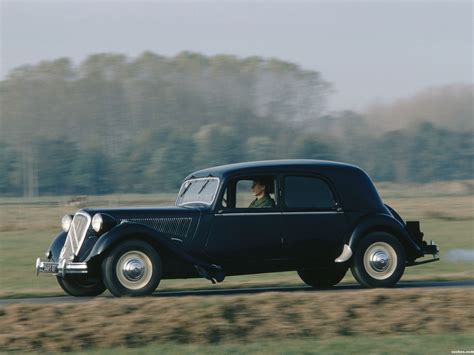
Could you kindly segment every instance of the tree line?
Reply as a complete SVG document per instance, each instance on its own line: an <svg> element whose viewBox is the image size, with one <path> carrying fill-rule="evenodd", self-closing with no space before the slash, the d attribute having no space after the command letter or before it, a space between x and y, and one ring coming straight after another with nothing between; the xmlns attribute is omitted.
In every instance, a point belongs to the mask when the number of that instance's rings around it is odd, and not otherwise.
<svg viewBox="0 0 474 355"><path fill-rule="evenodd" d="M471 179L473 174L473 146L472 131L452 129L428 122L422 122L396 130L375 134L364 114L348 111L326 114L325 103L332 86L317 72L305 70L294 64L275 59L245 58L223 55L209 57L194 53L185 52L173 57L164 57L148 52L134 59L114 54L93 54L77 67L67 58L16 68L0 84L0 196L24 196L78 194L100 194L120 192L159 192L176 190L183 177L194 170L214 165L253 160L296 158L338 160L362 166L376 181L423 182L434 180Z"/></svg>

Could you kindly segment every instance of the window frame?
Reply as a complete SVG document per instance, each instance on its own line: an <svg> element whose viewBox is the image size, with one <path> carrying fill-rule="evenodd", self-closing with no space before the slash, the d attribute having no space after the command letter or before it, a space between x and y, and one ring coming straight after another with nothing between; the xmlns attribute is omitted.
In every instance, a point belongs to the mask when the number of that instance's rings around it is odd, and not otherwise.
<svg viewBox="0 0 474 355"><path fill-rule="evenodd" d="M216 202L216 210L218 214L237 213L248 214L277 213L281 213L281 194L280 177L278 173L255 173L251 174L241 174L228 177L223 184L221 193L220 193ZM257 177L269 177L273 178L275 191L274 190L275 208L250 208L224 207L222 204L223 199L229 186L233 184L232 191L233 189L233 198L236 203L236 188L239 180L252 180Z"/></svg>
<svg viewBox="0 0 474 355"><path fill-rule="evenodd" d="M306 173L288 173L282 174L280 183L281 193L280 199L281 201L281 205L284 211L289 212L341 212L342 210L339 198L330 180L325 177L318 174ZM286 199L287 193L286 189L285 180L289 177L303 177L317 179L321 181L326 185L330 192L332 196L334 203L332 207L319 208L315 207L289 207L286 203Z"/></svg>

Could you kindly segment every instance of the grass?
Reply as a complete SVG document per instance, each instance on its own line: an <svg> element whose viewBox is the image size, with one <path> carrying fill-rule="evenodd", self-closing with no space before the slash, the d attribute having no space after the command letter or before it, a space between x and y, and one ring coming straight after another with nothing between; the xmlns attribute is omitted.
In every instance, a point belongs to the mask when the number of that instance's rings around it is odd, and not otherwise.
<svg viewBox="0 0 474 355"><path fill-rule="evenodd" d="M446 280L474 278L474 262L444 260L442 255L451 249L474 249L474 207L473 182L444 183L425 185L406 185L380 184L379 191L385 202L395 208L407 220L421 220L421 226L427 240L434 239L441 249L441 261L435 263L407 268L402 280ZM64 295L53 277L47 274L36 277L34 267L35 258L43 255L55 235L59 233L61 216L67 213L73 213L82 206L70 205L70 197L46 197L26 199L18 198L0 198L0 280L0 297L22 297L42 295ZM212 285L206 280L200 279L178 280L163 280L158 289L163 290L265 286L290 285L302 285L301 279L293 272L229 277L222 284ZM86 201L80 202L86 206L132 206L172 204L175 196L171 194L117 195L87 197ZM342 282L355 282L349 272Z"/></svg>
<svg viewBox="0 0 474 355"><path fill-rule="evenodd" d="M157 349L163 346L179 351L186 348L175 344L187 344L188 350L201 349L229 351L233 348L237 351L257 351L276 342L268 351L288 348L287 352L309 350L314 346L343 351L352 350L349 339L360 344L360 350L372 344L374 351L392 347L398 342L401 350L406 349L406 344L390 338L395 335L421 337L432 334L448 335L463 334L474 334L473 289L380 289L318 292L314 291L284 293L280 292L226 296L152 297L131 299L98 298L82 302L58 302L47 304L16 303L0 307L0 349L6 351L68 352L117 348L133 348L156 345ZM460 344L452 340L444 344L446 350L469 346L468 338ZM346 340L344 347L338 347L333 339ZM372 343L382 338L388 339L377 346ZM412 337L413 346L418 341ZM439 341L434 345L442 346Z"/></svg>
<svg viewBox="0 0 474 355"><path fill-rule="evenodd" d="M306 354L414 354L451 354L451 351L460 350L474 350L474 340L472 334L466 333L441 333L443 334L420 335L397 335L356 337L342 336L333 337L328 339L308 338L289 339L285 338L273 341L263 341L241 344L236 343L212 345L192 344L151 344L143 347L129 348L120 347L109 349L93 350L72 353L87 355L99 354L110 355L176 354L190 355L195 354L217 355L224 354L256 354L267 355Z"/></svg>

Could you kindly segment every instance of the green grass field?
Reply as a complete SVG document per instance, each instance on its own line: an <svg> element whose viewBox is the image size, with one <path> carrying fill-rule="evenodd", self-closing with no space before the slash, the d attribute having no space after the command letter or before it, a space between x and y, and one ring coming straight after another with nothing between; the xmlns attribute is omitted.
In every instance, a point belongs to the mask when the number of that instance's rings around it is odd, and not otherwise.
<svg viewBox="0 0 474 355"><path fill-rule="evenodd" d="M474 196L471 182L457 182L426 185L404 185L382 184L378 188L384 201L396 209L407 220L421 220L421 225L426 239L434 239L441 249L441 261L435 263L407 268L402 280L434 280L465 279L474 277L474 262L448 260L442 256L452 249L474 249L474 212ZM60 219L66 213L73 213L82 206L69 206L70 197L43 197L30 199L14 198L0 198L0 267L2 271L0 278L0 297L23 297L35 295L60 295L64 294L57 284L54 277L47 275L36 276L34 266L36 256L44 257L44 253L53 238L60 230ZM179 280L163 280L158 290L175 289L244 287L270 285L301 285L302 283L295 272L229 277L222 284L214 285L203 279ZM87 197L83 204L87 206L155 206L172 204L175 196L171 194L151 195L116 195ZM354 282L349 272L343 282Z"/></svg>

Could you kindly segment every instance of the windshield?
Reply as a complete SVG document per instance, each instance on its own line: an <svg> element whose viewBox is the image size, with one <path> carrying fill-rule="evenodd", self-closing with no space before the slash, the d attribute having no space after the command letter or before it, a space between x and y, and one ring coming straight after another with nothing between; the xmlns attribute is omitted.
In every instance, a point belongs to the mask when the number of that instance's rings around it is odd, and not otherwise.
<svg viewBox="0 0 474 355"><path fill-rule="evenodd" d="M176 206L181 206L186 204L197 203L202 203L207 205L211 205L215 197L216 192L219 185L219 178L198 178L196 179L191 179L184 182L181 187L176 201Z"/></svg>

